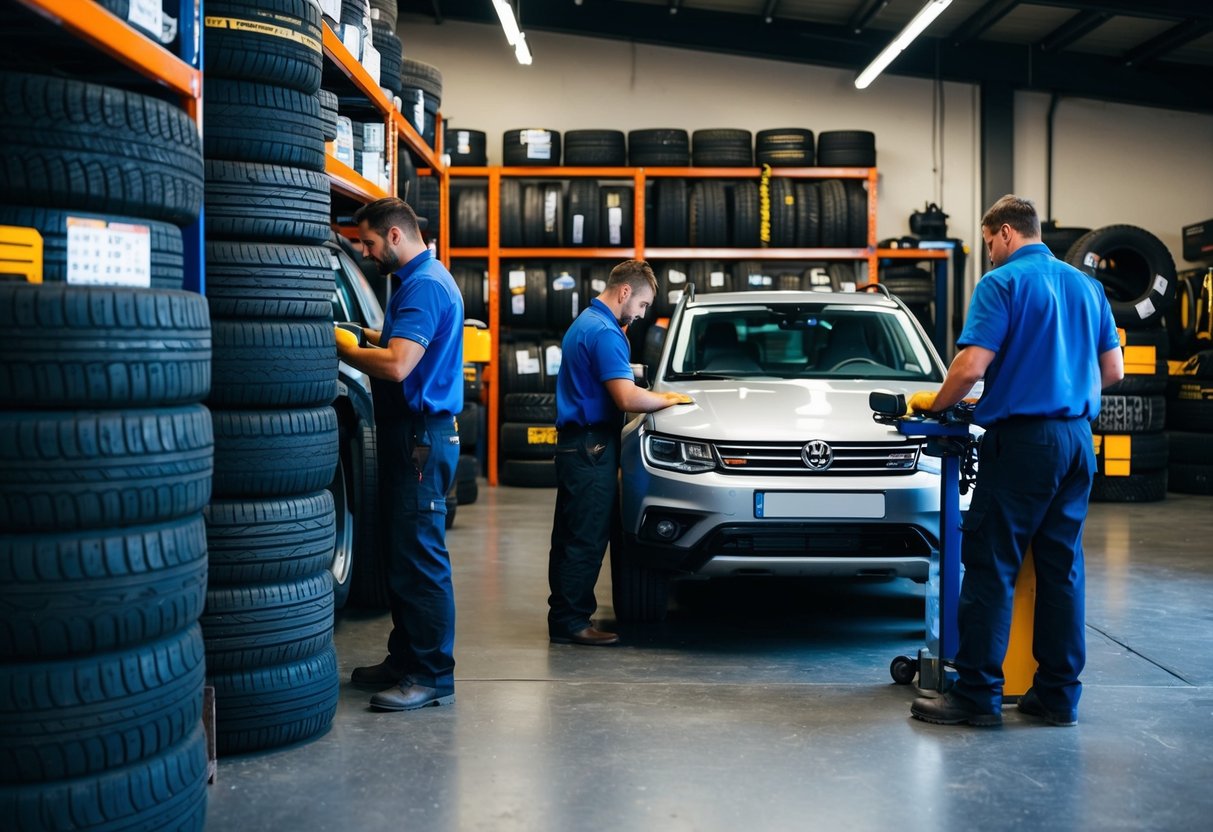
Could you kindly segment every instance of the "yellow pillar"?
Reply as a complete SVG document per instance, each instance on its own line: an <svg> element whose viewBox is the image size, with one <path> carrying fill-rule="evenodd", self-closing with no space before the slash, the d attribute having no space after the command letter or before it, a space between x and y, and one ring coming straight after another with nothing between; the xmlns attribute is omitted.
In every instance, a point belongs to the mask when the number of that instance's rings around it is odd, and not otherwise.
<svg viewBox="0 0 1213 832"><path fill-rule="evenodd" d="M1014 594L1010 636L1003 664L1004 682L1003 694L1005 699L1014 700L1026 692L1031 686L1037 666L1032 650L1036 591L1036 577L1033 554L1030 545L1017 578Z"/></svg>

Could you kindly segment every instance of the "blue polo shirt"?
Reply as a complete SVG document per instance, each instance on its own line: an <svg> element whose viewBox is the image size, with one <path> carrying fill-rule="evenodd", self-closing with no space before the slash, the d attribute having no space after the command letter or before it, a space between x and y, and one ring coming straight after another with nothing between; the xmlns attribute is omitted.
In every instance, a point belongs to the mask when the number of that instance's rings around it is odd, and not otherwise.
<svg viewBox="0 0 1213 832"><path fill-rule="evenodd" d="M416 256L394 273L400 278L400 287L393 293L385 314L381 340L382 347L392 338L405 338L421 345L426 351L419 363L402 382L404 402L409 411L428 415L457 414L463 409L463 332L464 310L461 294L447 269L428 250Z"/></svg>
<svg viewBox="0 0 1213 832"><path fill-rule="evenodd" d="M1095 419L1099 412L1102 383L1098 355L1120 346L1110 306L1100 282L1055 258L1044 244L1029 244L1015 251L1003 265L987 273L976 285L958 345L982 347L997 353L985 374L985 389L974 415L976 423L987 427L1012 416Z"/></svg>
<svg viewBox="0 0 1213 832"><path fill-rule="evenodd" d="M562 358L557 380L557 428L618 423L622 416L605 388L605 382L615 379L633 379L634 375L630 365L628 340L611 310L596 297L568 328L562 342Z"/></svg>

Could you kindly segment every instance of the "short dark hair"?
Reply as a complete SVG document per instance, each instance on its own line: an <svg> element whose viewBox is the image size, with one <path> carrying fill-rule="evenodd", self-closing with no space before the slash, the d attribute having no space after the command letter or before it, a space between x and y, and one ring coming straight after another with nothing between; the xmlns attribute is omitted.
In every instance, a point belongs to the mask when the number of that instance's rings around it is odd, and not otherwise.
<svg viewBox="0 0 1213 832"><path fill-rule="evenodd" d="M396 197L386 197L361 206L353 215L354 223L366 222L369 228L381 237L386 237L390 227L399 227L409 239L420 240L421 236L416 213L407 203Z"/></svg>
<svg viewBox="0 0 1213 832"><path fill-rule="evenodd" d="M1025 237L1033 238L1040 236L1041 230L1040 221L1034 205L1030 200L1008 194L996 201L981 219L982 228L994 231L1006 224Z"/></svg>
<svg viewBox="0 0 1213 832"><path fill-rule="evenodd" d="M646 285L656 294L657 288L657 279L650 265L646 260L625 260L613 268L607 280L605 288L610 289L625 284L630 285L634 291Z"/></svg>

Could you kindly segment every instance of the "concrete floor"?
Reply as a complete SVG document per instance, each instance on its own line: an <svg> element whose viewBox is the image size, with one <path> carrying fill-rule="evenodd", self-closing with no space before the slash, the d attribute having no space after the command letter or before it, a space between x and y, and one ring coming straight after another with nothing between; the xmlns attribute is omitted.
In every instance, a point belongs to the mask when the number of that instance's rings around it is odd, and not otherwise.
<svg viewBox="0 0 1213 832"><path fill-rule="evenodd" d="M447 541L454 561L458 611L456 706L408 713L376 713L366 707L369 693L344 685L333 728L309 744L222 760L209 803L208 830L680 830L907 829L1208 830L1213 825L1213 499L1178 495L1152 505L1092 505L1087 531L1089 657L1078 728L1050 728L1007 709L1002 729L930 726L908 717L913 688L891 685L887 667L892 656L915 653L922 639L922 588L909 582L696 585L683 592L666 626L626 632L623 647L550 646L546 640L546 558L554 491L481 487L479 503L461 507ZM383 658L388 617L347 613L338 616L336 640L342 673ZM601 621L611 624L609 568L598 586Z"/></svg>

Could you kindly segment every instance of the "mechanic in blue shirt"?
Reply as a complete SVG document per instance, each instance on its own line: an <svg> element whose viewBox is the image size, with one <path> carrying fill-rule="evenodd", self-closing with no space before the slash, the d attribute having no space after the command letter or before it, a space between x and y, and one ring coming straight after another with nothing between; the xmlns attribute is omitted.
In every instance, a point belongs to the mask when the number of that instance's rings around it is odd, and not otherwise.
<svg viewBox="0 0 1213 832"><path fill-rule="evenodd" d="M982 233L993 267L976 286L958 344L962 347L928 410L941 411L959 402L983 376L984 392L973 417L985 429L973 499L963 522L962 559L965 568L958 613L960 641L955 661L959 681L943 697L914 700L912 716L935 724L1001 725L1002 667L1008 643L1014 585L1027 548L1032 547L1037 576L1033 650L1039 666L1030 689L1019 699L1018 710L1054 725L1076 725L1081 684L1078 678L1085 664L1083 530L1095 466L1090 423L1099 413L1101 390L1123 378L1123 359L1115 324L1101 283L1053 257L1040 238L1040 222L1032 202L1009 194L996 202L981 220Z"/></svg>
<svg viewBox="0 0 1213 832"><path fill-rule="evenodd" d="M611 522L617 522L617 486L620 435L624 413L651 413L690 399L680 394L651 392L636 385L629 359L629 345L622 328L643 316L655 297L657 282L649 263L630 259L614 267L601 294L580 314L567 331L562 342L562 360L557 379L557 417L558 439L555 456L557 495L549 561L549 635L552 643L598 646L618 643L618 634L597 630L590 620L597 607L594 591L609 538Z"/></svg>
<svg viewBox="0 0 1213 832"><path fill-rule="evenodd" d="M381 331L365 330L367 341L379 348L338 346L341 359L372 377L378 445L381 519L388 566L389 594L393 625L388 644L388 656L378 665L356 668L351 676L354 683L388 688L370 698L373 708L396 711L454 703L453 657L455 610L449 553L445 544L446 495L452 484L460 448L454 416L463 408L463 301L451 275L424 245L413 209L398 198L385 198L361 207L354 215L366 253L384 275L395 274L400 283L390 299Z"/></svg>

